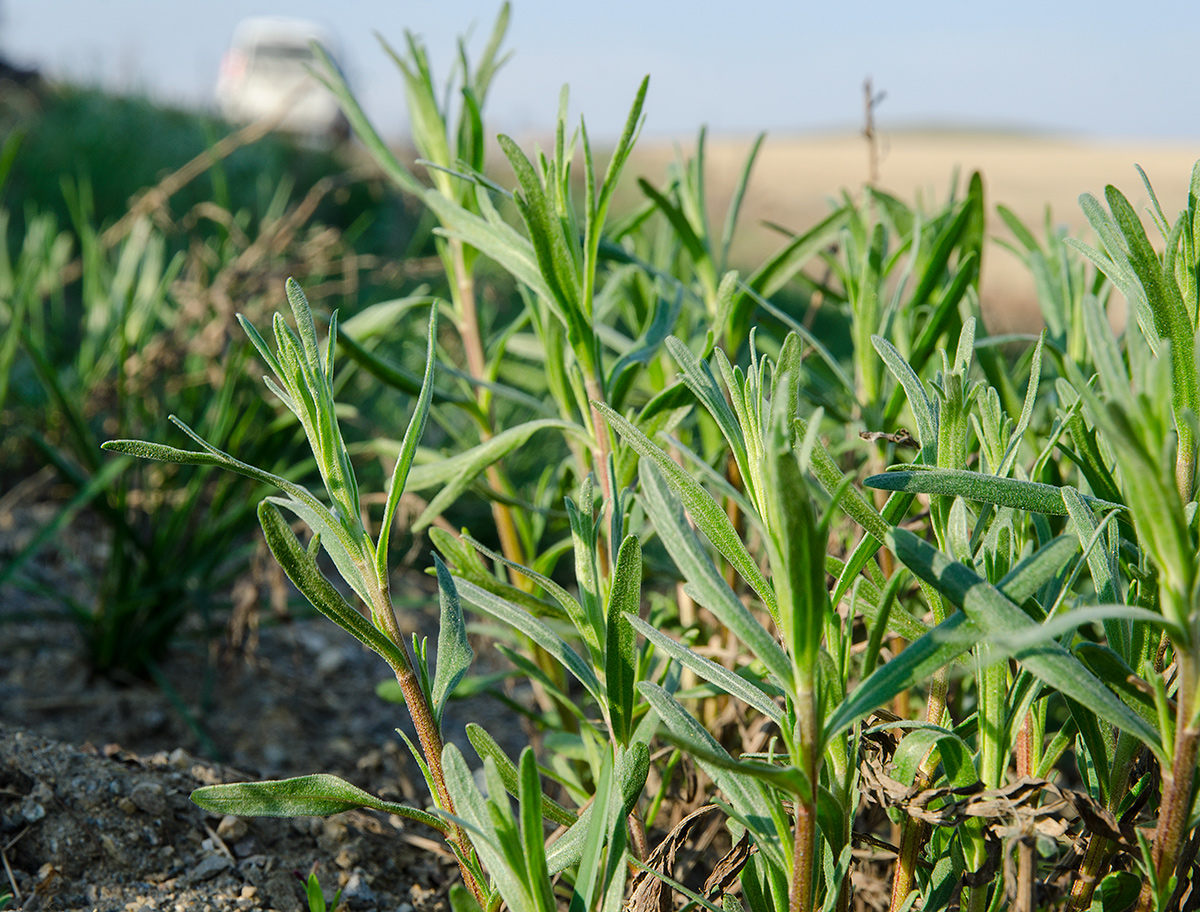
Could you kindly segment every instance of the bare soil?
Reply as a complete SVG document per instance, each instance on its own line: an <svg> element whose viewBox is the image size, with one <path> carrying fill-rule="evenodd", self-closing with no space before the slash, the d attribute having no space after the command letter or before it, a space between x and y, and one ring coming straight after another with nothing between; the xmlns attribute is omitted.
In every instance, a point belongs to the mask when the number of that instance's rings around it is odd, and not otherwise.
<svg viewBox="0 0 1200 912"><path fill-rule="evenodd" d="M210 641L190 626L160 666L166 689L151 682L100 677L89 670L78 630L53 603L8 586L0 588L0 849L8 869L0 869L0 892L19 892L21 910L66 909L131 912L144 909L210 912L307 909L297 871L307 875L314 865L328 897L342 887L344 908L358 912L418 912L441 909L457 868L432 831L394 816L365 812L293 820L221 818L202 811L187 798L201 784L332 772L378 795L425 808L424 784L395 729L413 734L405 709L376 697L374 687L389 674L384 663L322 617L275 616L265 605L253 611L236 648L229 633ZM467 722L480 721L514 754L527 742L513 711L487 696L449 703L444 720L448 736L474 757L462 733ZM436 635L436 597L423 576L409 576L397 587L404 602L429 605L401 618L407 630ZM83 595L85 559L74 570L49 553L35 571ZM12 529L37 529L39 519L18 506L16 522L0 532L0 562L21 540ZM77 555L86 552L85 522L67 534ZM475 650L485 669L495 653L482 641Z"/></svg>

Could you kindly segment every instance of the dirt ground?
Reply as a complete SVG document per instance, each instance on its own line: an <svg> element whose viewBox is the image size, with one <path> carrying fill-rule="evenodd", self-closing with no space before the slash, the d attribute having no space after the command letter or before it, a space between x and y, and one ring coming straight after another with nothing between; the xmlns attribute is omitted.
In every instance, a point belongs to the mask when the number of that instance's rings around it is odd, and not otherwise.
<svg viewBox="0 0 1200 912"><path fill-rule="evenodd" d="M1140 212L1150 203L1134 164L1144 168L1168 217L1173 217L1185 204L1192 166L1200 156L1200 148L1155 143L1087 141L1039 135L937 132L890 132L882 128L879 135L879 186L905 200L924 199L931 205L945 202L955 168L960 172L960 194L972 171L980 170L984 179L990 235L1011 240L1011 235L995 213L996 203L1008 206L1042 239L1047 204L1055 225L1065 225L1073 236L1089 239L1089 230L1076 200L1085 191L1102 198L1106 184L1116 185ZM843 188L857 194L868 175L868 146L859 134L808 137L768 136L761 150L748 189L732 257L736 264L753 267L783 244L779 235L762 224L769 221L799 231L818 223ZM1041 325L1032 279L1017 258L996 244L985 250L980 300L992 332L1035 331ZM753 138L710 137L707 146L710 207L718 230ZM671 143L645 141L638 145L627 171L658 181L676 152ZM695 149L693 142L679 145L687 155Z"/></svg>
<svg viewBox="0 0 1200 912"><path fill-rule="evenodd" d="M328 899L341 886L345 910L353 912L440 912L457 868L432 831L394 816L365 812L293 820L224 818L204 812L187 799L194 787L221 782L330 772L390 800L426 807L425 784L394 729L415 737L405 709L376 697L375 686L389 675L384 663L322 617L275 617L265 592L256 623L235 647L228 632L210 642L188 627L160 666L171 693L149 682L104 678L88 671L78 629L45 601L10 586L0 587L0 862L0 893L20 891L15 909L201 912L307 909L297 871L307 874L315 863ZM474 760L463 729L471 721L483 723L514 756L527 741L516 714L488 696L449 703L444 720L446 735ZM407 630L436 635L437 599L425 577L409 575L397 582L397 594L407 604L429 604L401 618ZM35 529L38 507L16 509L0 535L0 563L22 543L14 529ZM47 554L35 571L41 575L61 574L62 584L82 595L87 582ZM495 652L481 639L476 645L479 669L495 668ZM87 528L83 522L70 536L81 553Z"/></svg>

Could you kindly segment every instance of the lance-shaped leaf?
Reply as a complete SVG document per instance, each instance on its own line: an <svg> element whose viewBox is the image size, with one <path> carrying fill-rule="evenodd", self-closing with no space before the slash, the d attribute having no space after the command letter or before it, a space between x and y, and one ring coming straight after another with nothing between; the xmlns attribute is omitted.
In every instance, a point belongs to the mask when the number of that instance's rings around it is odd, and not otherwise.
<svg viewBox="0 0 1200 912"><path fill-rule="evenodd" d="M489 757L494 761L503 780L507 791L515 796L519 794L519 774L517 766L488 732L476 723L468 723L466 730L467 737L481 760ZM544 817L561 826L571 826L578 821L579 816L547 796L542 795L542 812Z"/></svg>
<svg viewBox="0 0 1200 912"><path fill-rule="evenodd" d="M640 682L639 690L662 719L670 732L696 759L697 764L704 770L728 799L740 822L752 831L760 850L780 869L786 870L788 866L784 859L779 830L774 820L767 813L772 805L762 778L740 770L739 763L686 711L670 693L650 682ZM755 773L766 773L766 764L756 764ZM789 780L788 789L795 784Z"/></svg>
<svg viewBox="0 0 1200 912"><path fill-rule="evenodd" d="M762 690L738 674L693 651L640 618L629 614L629 621L633 628L655 646L698 675L732 696L736 697L782 726L784 720L783 711Z"/></svg>
<svg viewBox="0 0 1200 912"><path fill-rule="evenodd" d="M634 685L636 676L635 637L627 615L637 616L640 606L642 564L640 542L636 535L631 534L622 542L614 569L607 611L607 638L605 650L605 681L610 718L614 735L619 743L627 745L633 730Z"/></svg>
<svg viewBox="0 0 1200 912"><path fill-rule="evenodd" d="M412 468L407 477L407 487L413 490L422 490L436 486L440 489L412 526L413 533L420 532L457 500L482 472L527 441L537 431L551 428L584 435L583 430L577 425L557 419L538 419L511 428L457 455Z"/></svg>
<svg viewBox="0 0 1200 912"><path fill-rule="evenodd" d="M679 497L670 488L654 462L642 462L639 471L642 483L643 501L660 540L688 583L689 594L700 604L714 614L766 667L781 688L792 689L792 662L770 632L754 617L729 586L719 572L685 517Z"/></svg>
<svg viewBox="0 0 1200 912"><path fill-rule="evenodd" d="M700 484L630 422L603 403L593 402L594 406L640 456L650 458L660 470L668 483L679 495L696 525L762 599L774 617L778 618L778 605L773 591L766 581L725 512Z"/></svg>
<svg viewBox="0 0 1200 912"><path fill-rule="evenodd" d="M521 753L519 768L519 791L521 847L526 865L534 905L538 912L555 912L554 894L548 870L544 837L542 804L543 798L538 769L532 749L527 746Z"/></svg>
<svg viewBox="0 0 1200 912"><path fill-rule="evenodd" d="M509 560L502 555L492 550L465 533L460 540L490 559L499 563L536 583L548 592L562 608L585 642L597 663L601 661L602 653L599 636L593 623L578 600L565 589L549 577ZM438 535L438 542L445 541L440 530L434 530Z"/></svg>
<svg viewBox="0 0 1200 912"><path fill-rule="evenodd" d="M455 577L454 581L461 597L478 608L524 633L545 650L579 681L597 701L602 703L604 690L592 669L584 661L568 644L544 623L514 604L460 577Z"/></svg>
<svg viewBox="0 0 1200 912"><path fill-rule="evenodd" d="M442 761L446 785L457 812L455 820L471 832L471 843L486 868L501 896L512 912L535 912L524 871L514 871L497 827L500 823L505 830L510 821L501 819L508 800L502 789L497 798L506 802L503 807L482 795L461 753L454 744L448 743L443 750ZM485 760L485 770L490 765Z"/></svg>
<svg viewBox="0 0 1200 912"><path fill-rule="evenodd" d="M635 740L627 749L620 752L615 762L616 781L622 801L619 819L623 820L631 814L645 786L650 764L649 750L645 744ZM575 864L579 863L591 825L591 819L595 806L594 800L580 814L576 823L550 846L548 853L549 873L554 875Z"/></svg>
<svg viewBox="0 0 1200 912"><path fill-rule="evenodd" d="M965 470L919 466L911 466L867 477L863 482L866 486L887 490L961 497L970 500L1050 515L1067 515L1062 487L1037 482L1001 477ZM1090 506L1108 509L1123 509L1123 505L1080 494Z"/></svg>
<svg viewBox="0 0 1200 912"><path fill-rule="evenodd" d="M447 700L468 670L473 658L473 651L469 643L458 593L452 576L438 556L434 555L438 583L441 614L436 659L436 671L432 687L431 700L435 721L440 725L442 714Z"/></svg>
<svg viewBox="0 0 1200 912"><path fill-rule="evenodd" d="M378 798L335 776L328 774L317 774L283 780L222 784L198 788L191 793L191 800L200 807L217 814L276 817L327 816L363 807L394 814L425 824L445 833L448 829L444 820L432 814Z"/></svg>
<svg viewBox="0 0 1200 912"><path fill-rule="evenodd" d="M878 668L841 703L825 724L824 737L826 743L843 730L894 698L897 694L928 680L936 672L967 652L984 637L984 630L961 612L954 612L944 621L905 647L901 653Z"/></svg>
<svg viewBox="0 0 1200 912"><path fill-rule="evenodd" d="M667 348L682 370L681 377L683 381L714 419L729 444L743 478L750 478L746 442L743 431L719 386L707 362L697 359L683 342L673 336L666 340Z"/></svg>
<svg viewBox="0 0 1200 912"><path fill-rule="evenodd" d="M269 500L259 504L258 515L268 547L289 578L316 609L386 660L395 671L407 668L408 664L400 648L351 606L322 574L314 558L301 544L276 507Z"/></svg>
<svg viewBox="0 0 1200 912"><path fill-rule="evenodd" d="M965 566L952 560L912 533L895 528L889 535L889 545L900 560L917 575L933 585L958 607L988 636L1018 635L1038 628L1037 624L1000 592ZM1158 733L1116 697L1075 657L1050 636L1036 644L1013 650L1016 658L1033 675L1145 743L1164 762L1169 762Z"/></svg>
<svg viewBox="0 0 1200 912"><path fill-rule="evenodd" d="M795 456L780 433L784 423L776 419L772 451L766 455L767 504L769 532L768 536L774 587L779 598L783 637L801 674L815 675L817 655L824 626L827 598L824 563L827 541L818 528L808 487Z"/></svg>
<svg viewBox="0 0 1200 912"><path fill-rule="evenodd" d="M906 393L917 427L917 435L928 460L932 462L936 460L936 455L938 436L938 417L933 403L916 373L895 347L885 339L879 336L872 336L871 341L880 356Z"/></svg>
<svg viewBox="0 0 1200 912"><path fill-rule="evenodd" d="M296 483L243 462L207 442L189 426L172 414L168 419L202 448L203 453L145 441L122 439L106 441L101 448L107 451L123 453L140 458L190 465L218 466L250 478L269 484L282 490L291 498L308 508L317 516L324 517L313 529L325 538L337 537L347 554L359 552L359 546L343 526L311 492Z"/></svg>
<svg viewBox="0 0 1200 912"><path fill-rule="evenodd" d="M391 530L399 503L406 484L419 441L423 434L431 403L436 360L437 306L431 306L424 378L413 415L406 430L394 468L389 487L376 552L376 569L380 579L386 578L388 565L388 552ZM333 339L331 334L330 345L332 351Z"/></svg>

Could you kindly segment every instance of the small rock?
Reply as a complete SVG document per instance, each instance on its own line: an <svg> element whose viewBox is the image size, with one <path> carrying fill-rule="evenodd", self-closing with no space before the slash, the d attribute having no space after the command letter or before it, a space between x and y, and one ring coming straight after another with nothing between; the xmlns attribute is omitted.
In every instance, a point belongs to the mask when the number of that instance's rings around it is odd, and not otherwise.
<svg viewBox="0 0 1200 912"><path fill-rule="evenodd" d="M248 828L246 821L242 818L232 815L225 815L220 822L216 830L218 837L227 842L236 842L240 840L247 834Z"/></svg>
<svg viewBox="0 0 1200 912"><path fill-rule="evenodd" d="M160 816L166 812L167 808L164 790L160 784L144 782L135 786L130 792L129 800L143 812L152 816Z"/></svg>
<svg viewBox="0 0 1200 912"><path fill-rule="evenodd" d="M44 806L36 801L31 797L27 797L22 801L21 808L21 816L29 823L34 823L46 816L46 811Z"/></svg>
<svg viewBox="0 0 1200 912"><path fill-rule="evenodd" d="M177 748L168 755L168 762L173 768L182 770L187 769L190 765L190 760L186 752L183 748Z"/></svg>
<svg viewBox="0 0 1200 912"><path fill-rule="evenodd" d="M138 808L131 799L126 797L120 797L116 803L118 808L128 815L132 815L138 812Z"/></svg>
<svg viewBox="0 0 1200 912"><path fill-rule="evenodd" d="M342 888L342 897L346 902L361 904L370 904L376 902L376 897L361 871L355 871L350 877Z"/></svg>
<svg viewBox="0 0 1200 912"><path fill-rule="evenodd" d="M246 838L234 843L231 848L235 856L239 859L243 859L252 856L260 850L259 842L252 834Z"/></svg>
<svg viewBox="0 0 1200 912"><path fill-rule="evenodd" d="M315 667L319 674L326 677L331 676L344 666L347 658L345 650L340 647L326 649L319 653L315 663Z"/></svg>
<svg viewBox="0 0 1200 912"><path fill-rule="evenodd" d="M265 901L265 905L277 909L293 909L303 898L300 882L290 873L277 871L270 875L261 887Z"/></svg>
<svg viewBox="0 0 1200 912"><path fill-rule="evenodd" d="M198 883L213 878L218 874L232 867L230 860L223 855L213 854L207 856L188 873L189 880L193 883Z"/></svg>

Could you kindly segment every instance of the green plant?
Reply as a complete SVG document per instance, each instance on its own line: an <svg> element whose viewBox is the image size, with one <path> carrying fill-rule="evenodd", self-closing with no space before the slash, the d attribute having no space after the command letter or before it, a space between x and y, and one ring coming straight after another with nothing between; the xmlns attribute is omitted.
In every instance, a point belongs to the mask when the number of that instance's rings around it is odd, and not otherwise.
<svg viewBox="0 0 1200 912"><path fill-rule="evenodd" d="M1062 265L1060 285L1042 276L1050 330L1010 365L975 314L984 203L980 178L934 213L873 190L792 239L743 283L726 267L737 205L715 241L705 215L703 143L662 190L643 183L649 202L626 220L607 212L640 124L644 85L602 179L582 124L583 193L572 183L564 101L552 153L531 156L502 138L518 187L510 195L482 174L480 104L498 61L506 9L477 71L462 63L465 113L453 132L419 44L411 40L403 67L433 185L423 185L383 147L342 83L334 81L353 123L394 179L437 217L456 345L438 339L438 302L421 293L370 311L353 325L352 358L416 398L402 440L374 448L395 457L381 512L371 515L335 408L338 313L323 340L300 285L287 284L295 330L276 314L273 347L244 319L243 327L273 375L266 383L304 430L325 494L217 448L180 423L199 450L125 439L104 446L125 455L229 470L283 490L257 507L269 548L309 601L388 662L417 734L407 743L430 788L429 810L384 801L330 775L205 787L193 799L215 812L322 816L358 806L395 813L438 830L456 855L464 883L450 893L456 912L613 910L671 889L704 909L791 912L850 910L855 840L878 840L889 821L897 827L890 910L942 910L1178 908L1197 884L1195 768L1200 745L1200 569L1195 492L1198 166L1186 210L1173 225L1153 206L1166 246L1157 254L1127 200L1109 188L1108 211L1084 197L1102 249L1017 234L1033 270ZM391 599L391 544L405 487L434 492L418 530L483 478L499 549L468 533L431 530L442 623L436 646L401 638ZM510 756L484 727L468 728L485 787L443 731L445 705L472 662L465 605L488 617L500 652L539 690L539 704L518 707L537 725L544 749ZM701 893L679 882L671 866L689 814L664 837L656 827L672 815L672 777L683 762L703 770L731 848ZM849 341L842 357L769 296L816 251L829 275L800 281L843 315ZM512 276L519 299L490 336L474 301L477 258L487 256ZM556 430L570 456L523 486L512 471L520 446L539 430ZM387 327L423 320L424 370L390 364L375 347ZM1081 251L1133 304L1138 323L1118 338L1108 324L1103 280L1085 282ZM436 455L419 446L431 416L448 438ZM1067 843L1087 842L1072 884ZM281 512L284 508L311 529L305 546ZM558 412L529 417L538 393ZM460 353L467 370L434 370ZM539 359L547 376L534 378L522 361ZM330 560L348 589L324 578ZM546 821L563 830L548 844Z"/></svg>
<svg viewBox="0 0 1200 912"><path fill-rule="evenodd" d="M327 908L331 912L338 912L340 902L343 890L339 889L335 892L333 899L327 904L316 873L316 865L315 863L306 880L296 871L296 875L304 884L307 904L310 912L326 912Z"/></svg>

